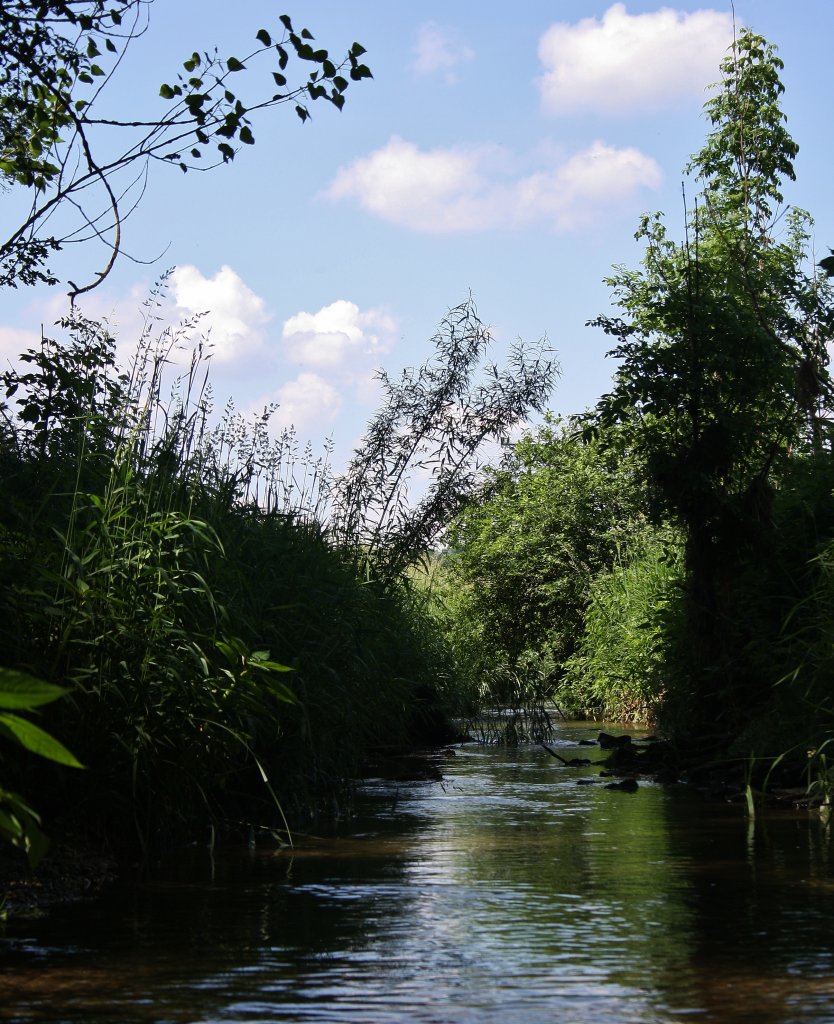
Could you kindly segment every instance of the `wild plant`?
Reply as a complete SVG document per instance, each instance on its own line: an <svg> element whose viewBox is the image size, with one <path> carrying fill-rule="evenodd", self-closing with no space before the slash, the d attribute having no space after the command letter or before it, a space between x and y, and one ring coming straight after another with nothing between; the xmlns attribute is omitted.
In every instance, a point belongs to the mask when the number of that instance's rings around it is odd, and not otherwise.
<svg viewBox="0 0 834 1024"><path fill-rule="evenodd" d="M396 381L383 371L378 372L385 398L344 475L336 481L330 527L337 544L352 545L391 578L398 577L431 547L471 493L478 478L479 454L486 440L507 441L512 429L531 411L541 411L552 390L558 370L545 339L530 348L520 342L512 347L507 365L501 370L486 357L493 340L471 297L446 313L432 341L436 354L419 368L406 369ZM409 488L422 485L425 489L415 502L410 501Z"/></svg>

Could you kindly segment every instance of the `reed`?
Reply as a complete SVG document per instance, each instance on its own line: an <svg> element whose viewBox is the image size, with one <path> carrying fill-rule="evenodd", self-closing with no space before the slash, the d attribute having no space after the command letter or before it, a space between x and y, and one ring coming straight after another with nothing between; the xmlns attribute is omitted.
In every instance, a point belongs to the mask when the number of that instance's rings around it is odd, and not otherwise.
<svg viewBox="0 0 834 1024"><path fill-rule="evenodd" d="M76 316L61 323L62 336L24 355L24 369L6 371L0 465L5 502L0 510L0 608L0 662L66 688L69 697L49 709L49 724L89 770L55 775L23 757L12 769L10 783L31 794L49 818L71 805L76 825L117 836L129 828L140 846L157 848L216 825L256 821L285 831L285 810L299 817L332 803L371 745L407 742L419 719L419 688L444 673L442 646L423 642L430 627L412 587L398 577L375 579L358 572L354 555L333 542L323 525L330 487L329 450L316 459L288 430L274 438L268 428L269 412L247 421L230 404L215 418L206 347L197 344L182 372L172 368L195 324L156 333L152 304L132 365L122 371L108 326Z"/></svg>

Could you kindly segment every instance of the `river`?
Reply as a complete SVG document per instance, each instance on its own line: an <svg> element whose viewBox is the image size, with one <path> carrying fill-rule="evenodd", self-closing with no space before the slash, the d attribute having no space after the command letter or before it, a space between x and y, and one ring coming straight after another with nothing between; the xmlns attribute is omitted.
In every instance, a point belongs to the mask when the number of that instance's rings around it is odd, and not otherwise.
<svg viewBox="0 0 834 1024"><path fill-rule="evenodd" d="M41 919L11 919L0 931L0 1021L53 1023L276 1022L463 1024L679 1022L779 1024L834 1021L834 879L830 838L816 817L805 812L769 812L748 823L743 807L706 803L685 787L642 783L635 794L608 790L598 781L599 767L567 768L535 746L511 751L466 744L443 763L443 781L367 781L357 796L358 814L332 837L300 837L294 852L260 844L253 849L192 850L151 879L119 882L93 901L53 909ZM567 725L554 742L564 755L600 757L599 750L573 749L590 727Z"/></svg>

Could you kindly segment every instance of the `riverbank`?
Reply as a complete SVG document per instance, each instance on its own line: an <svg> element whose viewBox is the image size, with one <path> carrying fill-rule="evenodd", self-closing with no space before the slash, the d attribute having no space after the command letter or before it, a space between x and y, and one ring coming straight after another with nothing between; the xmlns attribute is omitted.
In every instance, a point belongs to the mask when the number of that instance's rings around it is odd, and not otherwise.
<svg viewBox="0 0 834 1024"><path fill-rule="evenodd" d="M0 920L12 917L26 918L42 914L51 907L97 897L105 887L119 876L119 867L115 858L89 845L58 842L35 870L31 870L24 855L6 844L0 850Z"/></svg>

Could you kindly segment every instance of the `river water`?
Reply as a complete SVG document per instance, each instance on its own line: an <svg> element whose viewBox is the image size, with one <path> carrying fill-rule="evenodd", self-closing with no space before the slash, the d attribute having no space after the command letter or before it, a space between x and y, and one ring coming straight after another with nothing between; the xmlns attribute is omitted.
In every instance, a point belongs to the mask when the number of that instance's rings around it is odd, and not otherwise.
<svg viewBox="0 0 834 1024"><path fill-rule="evenodd" d="M119 883L95 901L56 909L41 919L11 919L0 932L0 1020L25 1022L200 1022L349 1022L357 1024L501 1022L505 1024L698 1021L718 1024L834 1021L834 876L829 838L818 819L803 812L770 812L749 824L742 807L707 804L685 788L642 783L635 794L606 790L598 780L599 767L568 769L533 746L510 751L467 745L443 762L443 781L396 782L370 779L358 793L359 814L334 837L302 839L292 853L267 847L214 853L196 849L152 880ZM589 727L565 726L555 744L566 757L589 753L574 746Z"/></svg>

